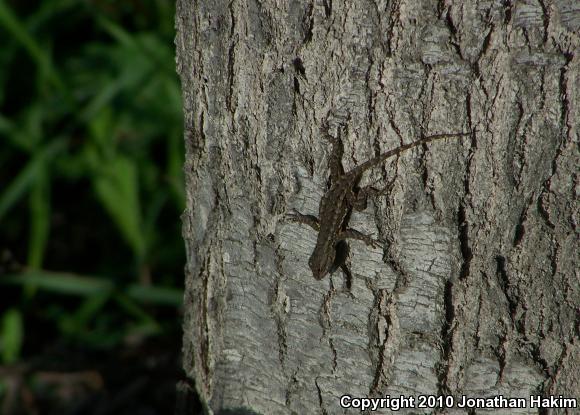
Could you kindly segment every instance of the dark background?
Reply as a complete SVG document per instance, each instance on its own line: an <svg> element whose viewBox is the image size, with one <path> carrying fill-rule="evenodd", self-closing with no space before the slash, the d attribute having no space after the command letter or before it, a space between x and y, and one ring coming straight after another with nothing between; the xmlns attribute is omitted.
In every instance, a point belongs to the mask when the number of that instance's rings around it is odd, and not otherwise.
<svg viewBox="0 0 580 415"><path fill-rule="evenodd" d="M5 414L173 414L176 382L180 380L181 313L184 255L180 216L184 206L182 120L179 82L175 70L174 45L174 1L136 0L121 1L91 0L16 1L0 0L0 413Z"/></svg>

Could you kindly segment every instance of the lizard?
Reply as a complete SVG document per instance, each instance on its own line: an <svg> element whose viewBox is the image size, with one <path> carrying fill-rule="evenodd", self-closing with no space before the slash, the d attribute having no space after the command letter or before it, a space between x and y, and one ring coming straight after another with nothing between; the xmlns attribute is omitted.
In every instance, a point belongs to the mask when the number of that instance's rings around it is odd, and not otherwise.
<svg viewBox="0 0 580 415"><path fill-rule="evenodd" d="M316 244L308 262L314 278L320 280L340 268L346 273L348 287L352 278L350 271L345 263L349 250L345 239L357 239L373 247L378 244L369 236L347 226L353 209L364 210L369 196L384 193L370 186L359 188L358 185L364 172L381 164L391 157L398 156L405 151L430 142L436 140L447 138L457 138L470 135L472 133L461 133L439 134L428 136L378 155L345 172L342 165L342 158L344 149L339 130L336 138L329 134L328 128L322 128L323 136L332 144L329 160L330 184L320 201L318 218L312 215L306 215L296 212L289 214L289 218L295 222L306 224L318 232Z"/></svg>

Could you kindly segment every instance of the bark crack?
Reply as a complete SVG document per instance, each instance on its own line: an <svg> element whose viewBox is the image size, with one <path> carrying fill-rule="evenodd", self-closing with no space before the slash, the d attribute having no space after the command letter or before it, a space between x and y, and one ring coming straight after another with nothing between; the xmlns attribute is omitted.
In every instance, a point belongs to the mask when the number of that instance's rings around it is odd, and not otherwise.
<svg viewBox="0 0 580 415"><path fill-rule="evenodd" d="M461 267L459 279L464 280L469 276L470 270L470 266L473 255L469 240L469 223L467 220L466 199L470 197L470 175L474 149L478 146L474 132L471 136L471 146L467 161L465 178L463 183L464 191L464 195L463 200L459 207L457 220L461 254L463 259ZM468 92L466 102L466 110L468 121L468 127L470 131L473 131L473 124L471 112L471 94Z"/></svg>
<svg viewBox="0 0 580 415"><path fill-rule="evenodd" d="M374 324L378 338L379 343L376 367L375 366L374 377L369 390L369 395L379 394L384 387L388 385L389 372L392 366L392 356L395 351L395 347L396 337L401 335L396 323L397 318L393 295L388 293L387 289L381 289L376 293L375 300L375 306L378 310L377 320Z"/></svg>
<svg viewBox="0 0 580 415"><path fill-rule="evenodd" d="M228 69L227 74L227 78L228 92L226 96L226 107L228 110L228 112L233 118L235 114L235 110L232 103L234 95L234 88L235 66L235 57L236 47L238 43L237 35L234 35L231 41L230 46L228 49L227 64ZM232 24L232 31L233 29L233 22ZM236 125L233 122L232 125Z"/></svg>
<svg viewBox="0 0 580 415"><path fill-rule="evenodd" d="M331 16L332 12L332 0L323 0L323 5L325 13L326 18L328 18Z"/></svg>
<svg viewBox="0 0 580 415"><path fill-rule="evenodd" d="M450 32L450 43L456 52L459 57L463 60L464 58L461 50L460 43L457 36L458 32L457 28L454 22L450 11L451 7L447 5L444 20Z"/></svg>
<svg viewBox="0 0 580 415"><path fill-rule="evenodd" d="M211 378L209 363L211 357L210 342L210 333L208 308L209 294L208 282L209 276L206 272L211 257L209 254L200 267L197 278L199 278L202 283L201 290L201 296L202 300L200 303L202 309L199 314L200 322L199 326L201 330L200 331L199 348L200 346L200 357L204 379L204 388L206 392L209 392L209 384L207 383Z"/></svg>
<svg viewBox="0 0 580 415"><path fill-rule="evenodd" d="M315 384L317 391L319 406L321 410L323 415L327 415L327 412L325 408L323 400L322 391L318 383L318 378L319 377L315 378Z"/></svg>
<svg viewBox="0 0 580 415"><path fill-rule="evenodd" d="M571 133L572 129L569 118L570 110L570 106L568 88L568 82L567 77L568 71L568 67L571 61L572 61L573 55L569 53L564 53L564 55L566 62L560 70L559 87L559 91L561 99L561 112L560 121L563 130L566 129L566 136L569 141L572 141Z"/></svg>
<svg viewBox="0 0 580 415"><path fill-rule="evenodd" d="M525 222L527 221L528 211L531 204L531 199L526 205L522 211L515 227L514 238L513 243L513 247L517 247L522 241L526 231L525 226Z"/></svg>
<svg viewBox="0 0 580 415"><path fill-rule="evenodd" d="M542 10L543 35L543 41L544 45L546 45L548 40L549 29L550 19L550 14L548 9L543 0L538 0L538 2Z"/></svg>
<svg viewBox="0 0 580 415"><path fill-rule="evenodd" d="M469 275L470 271L470 266L473 255L469 242L469 224L466 218L466 209L464 205L460 205L458 213L458 227L460 244L460 248L463 260L461 267L460 274L460 279L462 280L466 279Z"/></svg>
<svg viewBox="0 0 580 415"><path fill-rule="evenodd" d="M513 324L517 310L518 304L517 297L510 293L511 289L511 285L509 279L506 269L506 258L500 255L496 257L496 273L498 277L500 286L508 303L510 314L511 319Z"/></svg>
<svg viewBox="0 0 580 415"><path fill-rule="evenodd" d="M310 43L313 37L314 18L313 13L313 2L310 2L307 6L304 22L303 23L305 27L305 35L303 40L303 44L307 44Z"/></svg>
<svg viewBox="0 0 580 415"><path fill-rule="evenodd" d="M442 357L439 364L438 373L439 371L437 388L439 395L443 395L448 394L451 390L448 384L449 362L453 352L453 324L455 317L455 311L453 303L453 283L449 280L445 282L443 302L445 319L441 329L442 348L443 350Z"/></svg>
<svg viewBox="0 0 580 415"><path fill-rule="evenodd" d="M275 291L275 296L273 304L273 311L276 324L278 343L278 357L283 370L285 369L285 364L288 346L287 343L286 320L286 315L289 309L289 297L283 292L280 279L278 278L276 282Z"/></svg>

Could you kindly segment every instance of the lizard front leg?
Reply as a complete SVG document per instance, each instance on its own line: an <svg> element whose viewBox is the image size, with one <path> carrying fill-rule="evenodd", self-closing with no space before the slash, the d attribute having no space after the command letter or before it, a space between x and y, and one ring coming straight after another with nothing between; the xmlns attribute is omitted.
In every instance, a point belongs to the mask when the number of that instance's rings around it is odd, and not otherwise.
<svg viewBox="0 0 580 415"><path fill-rule="evenodd" d="M320 231L320 224L319 219L312 215L304 215L295 211L291 213L287 213L286 217L294 222L305 224L312 228L316 231Z"/></svg>
<svg viewBox="0 0 580 415"><path fill-rule="evenodd" d="M347 229L341 232L337 237L342 240L347 239L354 239L359 240L365 243L365 244L374 248L380 247L380 244L369 235L364 234L356 230L351 228L347 228Z"/></svg>

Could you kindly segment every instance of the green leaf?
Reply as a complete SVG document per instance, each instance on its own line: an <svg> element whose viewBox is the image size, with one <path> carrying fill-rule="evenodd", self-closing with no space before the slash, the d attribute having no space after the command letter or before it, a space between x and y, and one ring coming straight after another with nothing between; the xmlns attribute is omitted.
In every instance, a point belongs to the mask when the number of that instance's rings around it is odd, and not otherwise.
<svg viewBox="0 0 580 415"><path fill-rule="evenodd" d="M40 289L53 292L60 294L86 296L90 296L112 291L113 285L111 281L101 278L90 277L67 273L58 273L36 270L31 270L21 274L12 274L4 276L0 279L0 283L7 284L27 286L34 286Z"/></svg>
<svg viewBox="0 0 580 415"><path fill-rule="evenodd" d="M99 150L97 155L103 158L112 158L116 152L114 134L113 134L115 122L112 111L108 106L106 106L96 113L90 116L90 121L88 124L91 140L87 147L95 147ZM98 160L98 165L100 165L102 161ZM104 88L105 91L108 88Z"/></svg>
<svg viewBox="0 0 580 415"><path fill-rule="evenodd" d="M42 74L59 90L65 90L64 83L60 78L54 68L50 55L46 53L45 49L39 44L33 36L31 36L23 23L13 12L11 8L7 6L4 0L0 0L0 25L18 41L25 49L36 64Z"/></svg>
<svg viewBox="0 0 580 415"><path fill-rule="evenodd" d="M58 320L61 331L68 334L79 335L87 331L89 324L94 317L99 314L110 298L110 292L106 291L102 291L87 298L86 298L76 312L71 315L67 315L63 316Z"/></svg>
<svg viewBox="0 0 580 415"><path fill-rule="evenodd" d="M44 167L44 164L54 157L63 149L65 144L64 140L56 139L42 149L38 151L35 155L19 173L16 177L6 188L0 196L0 220L5 215L8 210L14 206L38 178L40 177Z"/></svg>
<svg viewBox="0 0 580 415"><path fill-rule="evenodd" d="M128 287L127 294L130 297L142 303L148 303L162 305L177 306L181 306L183 301L183 290L173 288L152 286L148 286L133 284Z"/></svg>
<svg viewBox="0 0 580 415"><path fill-rule="evenodd" d="M139 185L137 175L137 168L134 161L123 156L119 155L103 166L100 173L94 180L95 190L101 202L120 230L122 235L139 259L143 257L145 250L145 238L141 226L141 209L139 201Z"/></svg>
<svg viewBox="0 0 580 415"><path fill-rule="evenodd" d="M112 37L118 42L123 45L132 49L137 49L138 47L136 43L133 35L117 24L113 21L103 16L99 16L96 20L101 27Z"/></svg>
<svg viewBox="0 0 580 415"><path fill-rule="evenodd" d="M11 274L3 276L0 280L0 284L20 285L25 287L31 285L43 290L65 295L73 295L89 297L96 301L86 302L76 316L84 321L89 320L93 314L114 293L114 286L110 279L67 273L60 273L41 270L30 270L20 274ZM153 320L133 302L175 306L181 306L183 298L183 290L167 287L149 286L130 284L124 293L118 292L115 296L116 300L134 316L149 321Z"/></svg>
<svg viewBox="0 0 580 415"><path fill-rule="evenodd" d="M106 110L113 100L126 86L126 79L121 78L113 80L102 86L85 106L80 113L79 119L84 122L92 122L95 116L104 110Z"/></svg>
<svg viewBox="0 0 580 415"><path fill-rule="evenodd" d="M0 23L25 49L37 64L39 66L45 65L48 60L44 52L35 40L28 32L25 27L19 19L13 12L11 8L5 4L4 0L0 0Z"/></svg>
<svg viewBox="0 0 580 415"><path fill-rule="evenodd" d="M9 139L18 147L22 149L26 149L26 146L17 139L13 139L16 135L17 128L14 122L9 119L1 114L0 115L0 134L4 135Z"/></svg>
<svg viewBox="0 0 580 415"><path fill-rule="evenodd" d="M20 356L21 349L24 335L24 326L21 311L14 309L10 309L3 314L0 332L0 351L3 363L6 364L14 363Z"/></svg>
<svg viewBox="0 0 580 415"><path fill-rule="evenodd" d="M162 328L160 325L144 308L139 305L132 299L123 293L117 292L113 297L116 303L129 315L130 315L139 321L139 323L153 328L158 331Z"/></svg>
<svg viewBox="0 0 580 415"><path fill-rule="evenodd" d="M0 219L20 200L38 176L38 173L41 169L41 164L38 155L37 157L29 161L25 168L20 171L9 185L4 190L0 196Z"/></svg>
<svg viewBox="0 0 580 415"><path fill-rule="evenodd" d="M32 186L30 194L30 236L28 250L28 265L33 268L41 268L43 261L50 225L50 193L49 189L50 181L48 177L48 170L43 166L39 171L39 175Z"/></svg>

